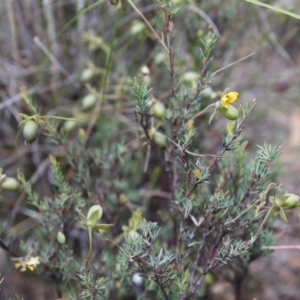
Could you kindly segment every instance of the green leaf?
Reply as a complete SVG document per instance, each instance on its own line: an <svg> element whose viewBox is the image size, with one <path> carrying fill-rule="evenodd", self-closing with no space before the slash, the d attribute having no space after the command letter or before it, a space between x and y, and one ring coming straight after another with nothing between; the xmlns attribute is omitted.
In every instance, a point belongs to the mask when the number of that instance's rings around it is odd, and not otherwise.
<svg viewBox="0 0 300 300"><path fill-rule="evenodd" d="M265 7L281 13L288 15L297 19L300 19L300 15L298 14L293 13L289 11L282 9L281 8L266 4L267 3L263 3L259 1L253 0L245 0L248 2Z"/></svg>
<svg viewBox="0 0 300 300"><path fill-rule="evenodd" d="M99 232L108 230L112 225L113 224L97 224L93 227L93 231L99 233Z"/></svg>
<svg viewBox="0 0 300 300"><path fill-rule="evenodd" d="M86 223L88 220L77 208L77 213L78 213L80 218L81 218L82 221Z"/></svg>
<svg viewBox="0 0 300 300"><path fill-rule="evenodd" d="M288 223L288 221L284 212L282 208L280 206L279 211L279 215L281 219L287 223Z"/></svg>

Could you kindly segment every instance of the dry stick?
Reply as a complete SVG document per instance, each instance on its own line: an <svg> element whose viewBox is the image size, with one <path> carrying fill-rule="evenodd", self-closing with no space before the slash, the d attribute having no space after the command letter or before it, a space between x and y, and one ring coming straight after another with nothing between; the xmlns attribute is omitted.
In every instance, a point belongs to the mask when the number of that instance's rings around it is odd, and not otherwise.
<svg viewBox="0 0 300 300"><path fill-rule="evenodd" d="M230 64L221 68L216 71L212 73L213 76L220 72L220 71L224 71L223 70L232 66L252 56L256 53L254 52L250 54Z"/></svg>
<svg viewBox="0 0 300 300"><path fill-rule="evenodd" d="M46 28L49 40L54 40L56 35L56 28L55 23L56 19L54 15L53 8L53 6L49 0L42 0L43 4L43 10L47 25ZM58 64L51 60L52 64L51 65L51 70L50 81L51 85L55 85L55 82L59 80L59 71L60 69ZM57 42L56 41L52 44L51 48L51 52L52 50L54 56L58 58L59 52L59 47ZM59 99L59 95L57 90L53 88L52 92L54 96L54 100L57 105L57 99Z"/></svg>
<svg viewBox="0 0 300 300"><path fill-rule="evenodd" d="M16 22L15 18L14 5L13 7L14 2L10 0L6 0L7 9L9 22L11 34L12 44L12 49L13 47L12 53L14 58L18 60L20 59L18 51L18 44L16 28Z"/></svg>
<svg viewBox="0 0 300 300"><path fill-rule="evenodd" d="M281 250L286 250L299 249L300 251L300 245L282 245L278 246L266 246L262 247L262 249L266 249Z"/></svg>
<svg viewBox="0 0 300 300"><path fill-rule="evenodd" d="M212 107L216 107L216 104L214 103L210 105L209 105L203 110L198 113L189 120L190 121L192 121L206 112L207 112L208 109Z"/></svg>

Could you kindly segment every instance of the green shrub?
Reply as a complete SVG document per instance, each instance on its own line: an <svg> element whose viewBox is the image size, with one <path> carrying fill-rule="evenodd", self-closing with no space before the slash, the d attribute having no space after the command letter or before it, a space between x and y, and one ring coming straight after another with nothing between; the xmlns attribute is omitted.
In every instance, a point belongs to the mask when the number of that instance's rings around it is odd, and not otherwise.
<svg viewBox="0 0 300 300"><path fill-rule="evenodd" d="M103 38L92 32L86 32L83 38L92 51L98 51L87 64L76 82L83 91L82 100L68 106L65 111L55 102L45 110L23 86L21 92L25 105L19 116L25 119L19 124L27 147L40 146L36 151L42 151L49 169L42 189L35 185L32 168L20 158L20 167L17 179L7 177L4 169L0 178L2 191L19 189L26 197L17 204L18 218L12 217L10 205L3 212L0 246L7 251L15 267L21 271L32 272L52 281L57 293L52 298L83 299L198 299L206 294L206 287L214 281L212 270L216 268L223 270L220 276L231 280L239 289L250 262L267 253L264 247L273 243L273 235L268 229L268 218L279 217L286 221L285 211L299 206L299 197L281 190L272 180L271 164L280 153L280 146L260 145L254 158L247 157L247 144L242 135L249 115L254 112L255 100L237 104L239 93L217 86L212 87L216 73L212 54L217 40L217 32L205 25L189 40L191 49L193 65L189 67L174 45L181 25L176 25L177 8L169 1L158 1L160 9L151 14L145 14L131 1L108 1L118 6L113 27L103 33ZM128 15L132 7L144 21L137 20L124 28L118 28L120 14ZM217 118L222 127L217 148L209 146L212 131ZM112 15L110 4L99 1L77 14L69 24L73 24L82 14L100 5ZM120 59L121 55L138 57L126 64L126 58ZM17 134L16 156L22 147ZM26 218L31 219L31 226L21 227ZM179 9L184 7L184 1L177 1ZM140 49L133 50L140 43ZM38 167L37 172L44 172Z"/></svg>

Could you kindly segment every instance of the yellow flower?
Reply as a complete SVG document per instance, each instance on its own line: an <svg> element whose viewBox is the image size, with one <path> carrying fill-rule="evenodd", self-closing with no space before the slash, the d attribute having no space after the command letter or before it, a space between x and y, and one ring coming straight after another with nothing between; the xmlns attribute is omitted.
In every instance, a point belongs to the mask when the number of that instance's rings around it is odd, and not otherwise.
<svg viewBox="0 0 300 300"><path fill-rule="evenodd" d="M220 103L222 107L228 108L229 104L235 102L237 100L239 93L235 92L233 92L227 93L228 89L224 89L226 90L224 91L220 100Z"/></svg>
<svg viewBox="0 0 300 300"><path fill-rule="evenodd" d="M192 119L190 120L186 123L186 129L188 132L193 130L193 120Z"/></svg>
<svg viewBox="0 0 300 300"><path fill-rule="evenodd" d="M193 174L197 179L201 179L202 177L201 171L199 169L195 169L191 172L193 172Z"/></svg>
<svg viewBox="0 0 300 300"><path fill-rule="evenodd" d="M26 269L30 269L28 270L33 271L35 267L39 264L40 264L39 257L32 257L26 256L28 257L12 258L10 259L16 262L14 264L16 268L22 272L26 271Z"/></svg>

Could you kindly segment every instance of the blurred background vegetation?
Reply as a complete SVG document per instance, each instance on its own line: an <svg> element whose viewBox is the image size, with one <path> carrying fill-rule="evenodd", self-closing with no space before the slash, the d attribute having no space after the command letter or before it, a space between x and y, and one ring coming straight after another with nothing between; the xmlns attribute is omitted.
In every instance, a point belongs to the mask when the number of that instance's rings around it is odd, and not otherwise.
<svg viewBox="0 0 300 300"><path fill-rule="evenodd" d="M73 116L85 116L89 105L84 97L93 93L93 89L101 90L105 87L106 104L101 107L102 117L97 122L94 132L104 142L123 135L119 128L124 124L124 132L135 129L136 125L131 117L133 106L131 87L132 78L142 71L143 66L147 66L150 73L151 85L158 96L169 88L169 75L164 63L165 58L161 47L137 14L128 6L125 11L118 10L107 1L67 0L6 0L0 2L0 165L8 176L16 176L18 168L23 171L37 191L50 195L52 191L48 157L49 153L59 154L61 150L41 136L30 147L24 146L22 138L16 140L19 131L17 113L28 111L21 98L20 88L23 84L43 114ZM298 20L240 0L183 1L175 0L175 4L180 8L174 19L174 48L176 56L176 71L179 77L189 72L199 72L201 65L199 54L199 41L210 27L218 39L213 55L212 70L217 70L254 52L253 56L218 73L211 87L218 92L220 86L239 91L242 102L257 98L257 106L248 123L245 138L249 143L249 150L264 142L281 144L284 151L277 163L276 172L277 181L293 192L299 194L300 179L299 175L300 117L299 99L300 91L300 28ZM277 250L268 258L262 258L251 265L244 292L244 299L299 299L300 255L297 250ZM1 287L5 295L17 293L24 295L32 295L30 299L53 299L50 288L48 296L42 279L18 272L11 265L4 251L0 251L0 273L5 276L5 283ZM22 232L24 216L30 216L30 212L22 208L23 194L3 193L0 203L0 219L8 212L12 212L11 220L16 220L15 232ZM287 225L280 221L273 223L278 245L300 244L297 216ZM164 31L164 18L157 1L141 0L135 2L158 32ZM216 125L203 140L207 143L201 146L204 151L213 151L217 146L225 123L219 119ZM226 282L216 280L210 290L210 299L230 299L232 292ZM288 10L300 13L300 2L296 0L272 0L264 2L282 7ZM132 171L132 180L137 187L140 183L139 166L125 166ZM117 198L122 194L123 183L121 180L115 188ZM109 155L109 148L95 157L96 162L104 159L100 155ZM93 183L97 186L98 170L94 170ZM107 64L111 46L113 49L109 67ZM111 176L118 176L117 164ZM145 183L156 178L142 178ZM135 195L126 195L130 198L140 198ZM73 126L65 122L62 126ZM86 81L92 86L86 87ZM134 149L134 133L132 136Z"/></svg>

